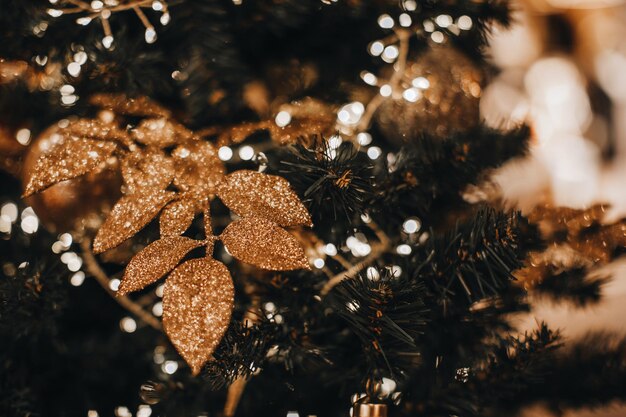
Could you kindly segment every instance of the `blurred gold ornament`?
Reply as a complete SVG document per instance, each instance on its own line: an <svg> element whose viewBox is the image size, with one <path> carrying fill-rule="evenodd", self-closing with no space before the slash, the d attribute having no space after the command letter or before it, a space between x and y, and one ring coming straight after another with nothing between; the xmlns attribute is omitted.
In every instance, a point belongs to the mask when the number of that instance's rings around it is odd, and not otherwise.
<svg viewBox="0 0 626 417"><path fill-rule="evenodd" d="M387 417L388 413L388 408L386 404L377 403L373 403L367 402L366 398L359 400L353 405L353 410L352 417Z"/></svg>
<svg viewBox="0 0 626 417"><path fill-rule="evenodd" d="M445 136L458 131L464 131L479 123L479 104L482 76L481 71L465 56L450 46L443 46L432 46L420 55L412 62L408 62L398 89L382 102L375 115L376 120L380 128L386 136L398 142L414 140L424 133L439 136Z"/></svg>
<svg viewBox="0 0 626 417"><path fill-rule="evenodd" d="M611 224L602 224L602 220L608 207L604 205L596 205L584 210L575 209L564 207L556 207L547 203L537 207L527 215L530 222L537 225L542 238L546 243L546 249L542 251L534 251L530 253L525 267L513 273L525 288L529 289L541 283L548 276L579 268L587 268L608 263L614 258L617 249L626 247L626 221L621 221Z"/></svg>

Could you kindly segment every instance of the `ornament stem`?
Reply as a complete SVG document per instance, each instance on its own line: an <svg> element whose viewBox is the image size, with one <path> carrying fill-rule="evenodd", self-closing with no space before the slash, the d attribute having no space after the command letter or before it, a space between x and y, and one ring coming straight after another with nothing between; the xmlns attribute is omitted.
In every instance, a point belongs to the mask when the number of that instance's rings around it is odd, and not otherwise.
<svg viewBox="0 0 626 417"><path fill-rule="evenodd" d="M110 280L107 274L100 266L91 249L91 243L90 239L84 238L80 242L85 268L96 280L101 286L117 303L140 319L147 324L154 328L155 330L162 331L162 327L160 321L126 296L116 296L115 292L109 288L109 284Z"/></svg>

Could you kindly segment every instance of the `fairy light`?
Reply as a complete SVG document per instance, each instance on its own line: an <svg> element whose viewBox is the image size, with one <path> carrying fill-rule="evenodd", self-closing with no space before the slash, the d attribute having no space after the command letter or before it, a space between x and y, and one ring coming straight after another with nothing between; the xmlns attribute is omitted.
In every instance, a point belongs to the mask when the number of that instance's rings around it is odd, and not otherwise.
<svg viewBox="0 0 626 417"><path fill-rule="evenodd" d="M155 303L152 309L152 313L156 316L158 317L162 316L163 312L163 307L162 302L159 302Z"/></svg>
<svg viewBox="0 0 626 417"><path fill-rule="evenodd" d="M114 291L117 291L119 287L120 283L120 280L116 278L109 280L109 288Z"/></svg>
<svg viewBox="0 0 626 417"><path fill-rule="evenodd" d="M394 27L394 21L392 17L387 14L382 14L384 15L379 16L378 21L379 26L384 29L390 29Z"/></svg>
<svg viewBox="0 0 626 417"><path fill-rule="evenodd" d="M372 142L372 138L371 134L364 132L360 132L362 133L357 134L357 139L358 143L362 146L366 146L368 145Z"/></svg>
<svg viewBox="0 0 626 417"><path fill-rule="evenodd" d="M369 148L368 147L367 153L368 157L373 160L374 160L378 159L381 155L382 154L382 150L379 147L373 146Z"/></svg>
<svg viewBox="0 0 626 417"><path fill-rule="evenodd" d="M102 38L102 42L103 46L107 49L110 49L114 41L114 39L112 35L107 35Z"/></svg>
<svg viewBox="0 0 626 417"><path fill-rule="evenodd" d="M376 85L378 80L376 76L372 73L370 72L364 71L361 73L361 77L365 83L369 85L374 86Z"/></svg>
<svg viewBox="0 0 626 417"><path fill-rule="evenodd" d="M360 305L357 300L353 300L346 303L346 308L351 311L354 312L358 311L359 307L360 309Z"/></svg>
<svg viewBox="0 0 626 417"><path fill-rule="evenodd" d="M334 150L340 147L340 146L343 141L342 137L338 135L332 135L328 140L328 145L330 149Z"/></svg>
<svg viewBox="0 0 626 417"><path fill-rule="evenodd" d="M132 417L132 414L127 407L123 406L119 406L115 408L114 412L116 416L117 417Z"/></svg>
<svg viewBox="0 0 626 417"><path fill-rule="evenodd" d="M414 102L418 101L421 97L422 95L420 91L416 88L409 88L403 92L403 97L406 101L410 102Z"/></svg>
<svg viewBox="0 0 626 417"><path fill-rule="evenodd" d="M414 0L406 0L403 2L403 6L405 10L410 11L415 11L417 8L417 2Z"/></svg>
<svg viewBox="0 0 626 417"><path fill-rule="evenodd" d="M22 210L20 227L24 233L31 234L37 232L39 226L39 222L38 218L31 207L27 207L23 212Z"/></svg>
<svg viewBox="0 0 626 417"><path fill-rule="evenodd" d="M153 10L158 11L162 11L164 8L163 3L162 3L159 1L153 1L152 6L151 6Z"/></svg>
<svg viewBox="0 0 626 417"><path fill-rule="evenodd" d="M443 42L445 38L443 33L439 31L436 31L431 34L431 38L433 42L437 43L441 43Z"/></svg>
<svg viewBox="0 0 626 417"><path fill-rule="evenodd" d="M85 273L82 271L78 271L71 276L70 280L70 284L73 286L77 287L82 285L85 279Z"/></svg>
<svg viewBox="0 0 626 417"><path fill-rule="evenodd" d="M420 76L412 80L412 85L417 88L422 89L426 89L430 87L430 83L428 79Z"/></svg>
<svg viewBox="0 0 626 417"><path fill-rule="evenodd" d="M18 216L18 208L16 204L14 203L5 203L0 210L0 215L5 216L10 223L14 223L17 220Z"/></svg>
<svg viewBox="0 0 626 417"><path fill-rule="evenodd" d="M466 15L463 15L458 18L457 22L457 26L462 30L469 30L472 28L473 24L472 18Z"/></svg>
<svg viewBox="0 0 626 417"><path fill-rule="evenodd" d="M412 23L412 20L409 14L405 13L402 13L399 17L399 22L400 26L405 27L410 27Z"/></svg>
<svg viewBox="0 0 626 417"><path fill-rule="evenodd" d="M329 243L325 245L323 250L325 254L329 256L333 256L337 255L337 249L335 245L331 243Z"/></svg>
<svg viewBox="0 0 626 417"><path fill-rule="evenodd" d="M384 84L384 85L380 87L380 95L384 97L388 97L391 96L392 92L392 87L388 84Z"/></svg>
<svg viewBox="0 0 626 417"><path fill-rule="evenodd" d="M380 278L380 274L377 268L371 266L366 269L366 275L369 280L374 281L378 281Z"/></svg>
<svg viewBox="0 0 626 417"><path fill-rule="evenodd" d="M320 258L316 258L313 262L313 264L317 269L321 269L325 266L325 262L324 259Z"/></svg>
<svg viewBox="0 0 626 417"><path fill-rule="evenodd" d="M443 14L436 17L435 21L437 25L443 28L447 28L449 26L453 23L453 20L451 16L446 14Z"/></svg>
<svg viewBox="0 0 626 417"><path fill-rule="evenodd" d="M86 17L81 17L77 19L76 18L76 23L82 26L87 26L92 20L92 18L90 17L84 16Z"/></svg>
<svg viewBox="0 0 626 417"><path fill-rule="evenodd" d="M28 128L25 128L18 130L16 134L16 139L20 144L25 146L29 144L31 139L31 132Z"/></svg>
<svg viewBox="0 0 626 417"><path fill-rule="evenodd" d="M384 48L382 55L382 58L385 62L390 63L394 62L398 57L399 55L399 50L397 46L393 45L390 45Z"/></svg>
<svg viewBox="0 0 626 417"><path fill-rule="evenodd" d="M137 328L137 324L135 320L133 318L129 317L125 317L120 320L120 329L127 333L131 333L135 332Z"/></svg>
<svg viewBox="0 0 626 417"><path fill-rule="evenodd" d="M288 125L291 121L292 117L290 113L286 111L281 111L276 115L275 120L276 125L280 127L284 127Z"/></svg>
<svg viewBox="0 0 626 417"><path fill-rule="evenodd" d="M178 369L178 363L175 361L170 361L172 360L168 361L165 361L162 366L162 370L166 373L170 375L174 374Z"/></svg>
<svg viewBox="0 0 626 417"><path fill-rule="evenodd" d="M170 22L171 18L170 14L168 12L164 12L161 16L159 20L161 24L161 25L165 26Z"/></svg>
<svg viewBox="0 0 626 417"><path fill-rule="evenodd" d="M407 255L411 254L412 250L410 246L406 244L401 244L396 247L396 252L401 255Z"/></svg>
<svg viewBox="0 0 626 417"><path fill-rule="evenodd" d="M384 50L385 46L384 45L381 41L375 41L373 42L372 42L369 48L369 53L374 56L378 56L382 54Z"/></svg>
<svg viewBox="0 0 626 417"><path fill-rule="evenodd" d="M149 405L143 404L138 407L138 410L136 414L137 417L150 417L152 413L152 409Z"/></svg>
<svg viewBox="0 0 626 417"><path fill-rule="evenodd" d="M406 220L403 224L403 231L409 234L412 234L418 231L421 227L421 222L416 218L411 218Z"/></svg>
<svg viewBox="0 0 626 417"><path fill-rule="evenodd" d="M343 106L337 113L337 118L339 122L345 125L352 126L357 124L361 118L365 110L365 108L363 104L359 102L353 102Z"/></svg>
<svg viewBox="0 0 626 417"><path fill-rule="evenodd" d="M155 291L155 293L158 297L162 298L163 297L164 285L165 284L161 284L159 285L158 285Z"/></svg>
<svg viewBox="0 0 626 417"><path fill-rule="evenodd" d="M157 38L156 30L151 26L146 28L145 33L145 39L146 43L151 44L155 42L156 42Z"/></svg>
<svg viewBox="0 0 626 417"><path fill-rule="evenodd" d="M240 148L238 153L240 158L245 161L250 160L254 157L254 150L251 146L247 145Z"/></svg>
<svg viewBox="0 0 626 417"><path fill-rule="evenodd" d="M63 11L58 9L48 9L46 13L52 17L59 17L63 15Z"/></svg>
<svg viewBox="0 0 626 417"><path fill-rule="evenodd" d="M74 77L78 77L81 71L81 66L79 63L75 62L72 62L67 65L67 70L70 75Z"/></svg>
<svg viewBox="0 0 626 417"><path fill-rule="evenodd" d="M423 23L423 27L426 32L433 32L435 29L435 23L430 20L425 20Z"/></svg>
<svg viewBox="0 0 626 417"><path fill-rule="evenodd" d="M233 152L231 148L227 146L221 146L218 151L218 155L219 159L223 161L227 161L231 159L233 155Z"/></svg>

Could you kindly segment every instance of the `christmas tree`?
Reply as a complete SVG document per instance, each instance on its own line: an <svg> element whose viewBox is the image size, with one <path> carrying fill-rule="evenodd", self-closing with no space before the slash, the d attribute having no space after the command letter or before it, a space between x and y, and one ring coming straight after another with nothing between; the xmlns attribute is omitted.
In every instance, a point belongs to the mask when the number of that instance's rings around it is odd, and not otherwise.
<svg viewBox="0 0 626 417"><path fill-rule="evenodd" d="M522 415L538 405L555 412L622 401L626 393L626 337L603 331L572 340L541 320L523 328L516 324L540 298L578 308L597 304L610 277L596 271L619 256L626 246L626 233L617 198L585 194L587 177L576 171L578 201L564 201L558 181L529 190L527 177L514 175L516 167L531 164L547 135L570 135L561 144L574 156L556 158L556 168L584 160L574 147L587 142L570 128L587 129L575 101L589 90L589 115L611 105L615 66L587 90L562 57L523 63L529 99L503 103L518 79L504 53L493 48L532 7L503 0L0 0L0 267L0 416L489 416ZM547 41L562 54L572 53L574 12L560 16L554 0L546 3ZM605 161L614 160L619 148L611 141L603 145ZM561 169L553 177L572 185Z"/></svg>

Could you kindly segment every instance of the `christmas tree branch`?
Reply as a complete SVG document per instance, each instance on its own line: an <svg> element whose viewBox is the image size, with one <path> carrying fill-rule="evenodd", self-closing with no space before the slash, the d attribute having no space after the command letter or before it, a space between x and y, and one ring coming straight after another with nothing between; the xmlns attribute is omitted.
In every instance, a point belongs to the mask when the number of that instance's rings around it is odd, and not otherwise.
<svg viewBox="0 0 626 417"><path fill-rule="evenodd" d="M394 69L394 73L389 80L389 84L392 90L392 94L396 91L403 76L405 71L409 49L409 41L411 34L410 30L401 29L395 30L395 35L399 41L399 54L397 64ZM371 120L378 108L386 98L379 93L377 93L375 97L367 104L363 115L357 126L356 132L361 132L366 130L370 127Z"/></svg>
<svg viewBox="0 0 626 417"><path fill-rule="evenodd" d="M151 314L147 312L139 305L126 296L116 296L116 294L109 286L110 279L104 270L100 266L91 249L91 239L83 238L80 242L85 268L90 275L92 275L105 291L120 305L131 313L156 330L161 331L162 327L161 322Z"/></svg>

